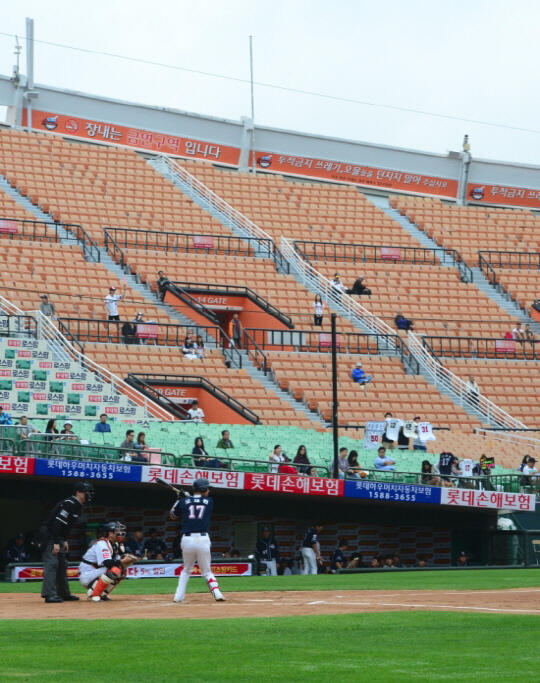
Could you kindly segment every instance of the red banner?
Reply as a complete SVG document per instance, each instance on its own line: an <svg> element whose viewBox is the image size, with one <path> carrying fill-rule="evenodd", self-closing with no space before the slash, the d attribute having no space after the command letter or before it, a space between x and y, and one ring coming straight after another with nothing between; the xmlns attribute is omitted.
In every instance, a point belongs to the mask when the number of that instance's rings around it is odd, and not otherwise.
<svg viewBox="0 0 540 683"><path fill-rule="evenodd" d="M16 221L11 220L1 219L0 222L0 233L18 233L18 225Z"/></svg>
<svg viewBox="0 0 540 683"><path fill-rule="evenodd" d="M190 158L203 159L230 165L238 165L240 152L239 148L226 146L180 136L102 122L91 119L69 116L33 110L32 115L32 127L37 130L47 131L69 136L90 140L121 145L172 155ZM23 111L23 126L26 125L26 111Z"/></svg>
<svg viewBox="0 0 540 683"><path fill-rule="evenodd" d="M274 474L265 474L245 473L244 478L244 490L286 493L293 493L307 495L316 495L338 497L344 496L344 481L342 480L303 476L296 475Z"/></svg>
<svg viewBox="0 0 540 683"><path fill-rule="evenodd" d="M34 473L35 459L30 457L22 457L6 455L2 455L0 458L0 474L17 474L30 475Z"/></svg>
<svg viewBox="0 0 540 683"><path fill-rule="evenodd" d="M540 208L540 190L500 185L491 185L468 183L467 190L467 197L469 201L484 204L493 204L506 206L527 207L536 209Z"/></svg>
<svg viewBox="0 0 540 683"><path fill-rule="evenodd" d="M407 172L336 161L305 157L256 152L256 159L257 167L263 171L312 177L342 182L376 187L412 193L425 194L453 198L457 196L458 184L456 180Z"/></svg>

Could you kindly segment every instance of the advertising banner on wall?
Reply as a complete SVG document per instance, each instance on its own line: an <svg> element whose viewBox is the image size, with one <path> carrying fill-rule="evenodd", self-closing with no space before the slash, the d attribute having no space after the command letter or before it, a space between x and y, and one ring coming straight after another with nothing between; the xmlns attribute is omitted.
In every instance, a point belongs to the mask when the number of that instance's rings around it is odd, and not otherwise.
<svg viewBox="0 0 540 683"><path fill-rule="evenodd" d="M174 155L190 158L203 159L229 165L238 165L240 152L239 148L227 146L186 137L150 131L142 129L97 121L92 119L69 116L48 112L32 110L32 127L37 130L47 131L97 142L111 143L169 155ZM26 125L26 109L23 113L23 126Z"/></svg>
<svg viewBox="0 0 540 683"><path fill-rule="evenodd" d="M158 478L163 479L169 483L175 485L190 487L196 478L206 478L212 487L234 489L244 489L244 473L219 470L209 470L190 468L179 468L155 465L157 466L142 466L142 473L140 481L150 483L155 482Z"/></svg>
<svg viewBox="0 0 540 683"><path fill-rule="evenodd" d="M245 490L270 492L291 493L310 495L339 497L343 496L344 484L343 480L314 477L301 476L297 475L273 474L245 473Z"/></svg>
<svg viewBox="0 0 540 683"><path fill-rule="evenodd" d="M522 493L514 493L464 489L452 488L441 488L441 504L463 506L479 508L489 508L528 511L535 511L535 495Z"/></svg>
<svg viewBox="0 0 540 683"><path fill-rule="evenodd" d="M124 463L86 462L85 461L67 460L52 457L48 459L37 458L34 470L34 474L42 476L47 476L66 477L113 481L122 481L141 482L141 466Z"/></svg>
<svg viewBox="0 0 540 683"><path fill-rule="evenodd" d="M536 209L540 209L540 190L500 185L468 183L467 190L467 198L470 203L489 204L517 207Z"/></svg>
<svg viewBox="0 0 540 683"><path fill-rule="evenodd" d="M380 482L360 480L358 481L351 481L349 480L345 482L345 497L361 498L373 500L415 503L440 504L441 500L441 489L436 487L411 484L402 484L390 482Z"/></svg>

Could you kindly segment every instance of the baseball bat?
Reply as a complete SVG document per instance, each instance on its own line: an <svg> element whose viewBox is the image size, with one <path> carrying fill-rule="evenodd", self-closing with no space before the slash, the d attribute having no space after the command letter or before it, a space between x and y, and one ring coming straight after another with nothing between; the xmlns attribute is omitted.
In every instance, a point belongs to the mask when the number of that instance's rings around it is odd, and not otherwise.
<svg viewBox="0 0 540 683"><path fill-rule="evenodd" d="M181 489L174 486L162 478L158 477L156 477L156 482L170 489L175 492L178 497L182 495L186 496L186 497L190 495Z"/></svg>

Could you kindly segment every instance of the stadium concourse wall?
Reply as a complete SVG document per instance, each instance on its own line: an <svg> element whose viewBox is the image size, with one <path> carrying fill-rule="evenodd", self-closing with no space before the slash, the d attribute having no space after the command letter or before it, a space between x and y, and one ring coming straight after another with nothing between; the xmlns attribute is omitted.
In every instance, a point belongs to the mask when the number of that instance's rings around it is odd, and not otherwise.
<svg viewBox="0 0 540 683"><path fill-rule="evenodd" d="M203 160L244 169L250 166L251 122L247 119L235 121L209 117L167 108L149 106L39 85L33 88L32 107L32 129L62 135L98 143L122 145L149 152ZM439 197L455 202L465 181L465 158L461 152L451 152L445 155L257 126L255 159L257 171L352 184L388 192L401 192ZM506 206L540 209L540 166L523 165L471 158L465 195L470 204ZM8 107L7 125L26 125L26 111L21 108L21 91L8 76L0 75L0 103Z"/></svg>
<svg viewBox="0 0 540 683"><path fill-rule="evenodd" d="M177 532L176 526L167 521L167 512L175 498L174 493L156 482L158 476L175 485L189 487L198 476L207 476L217 502L213 533L215 553L236 548L244 555L253 549L260 524L273 524L285 555L293 557L306 527L319 520L325 524L323 551L327 554L333 550L338 539L343 537L367 559L375 555L399 553L411 565L421 555L435 565L448 565L462 549L475 556L478 563L486 561L488 535L497 527L497 510L535 510L535 499L533 495L391 483L329 479L291 475L268 474L118 463L80 461L57 458L20 457L0 455L0 514L6 522L0 531L0 544L4 545L16 532L32 532L57 499L70 493L74 481L83 477L93 482L97 492L95 503L85 512L85 522L92 523L105 519L121 519L133 530L134 525L159 529L170 549ZM85 544L85 531L81 527L72 538L73 559Z"/></svg>

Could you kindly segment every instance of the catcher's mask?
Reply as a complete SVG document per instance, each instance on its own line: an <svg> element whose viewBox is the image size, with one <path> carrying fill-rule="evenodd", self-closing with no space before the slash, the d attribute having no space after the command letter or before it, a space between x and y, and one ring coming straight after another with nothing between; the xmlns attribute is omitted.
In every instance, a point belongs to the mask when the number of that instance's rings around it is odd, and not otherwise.
<svg viewBox="0 0 540 683"><path fill-rule="evenodd" d="M109 522L101 525L98 532L99 537L106 537L110 533L115 533L117 541L121 541L125 538L126 526L119 522Z"/></svg>

